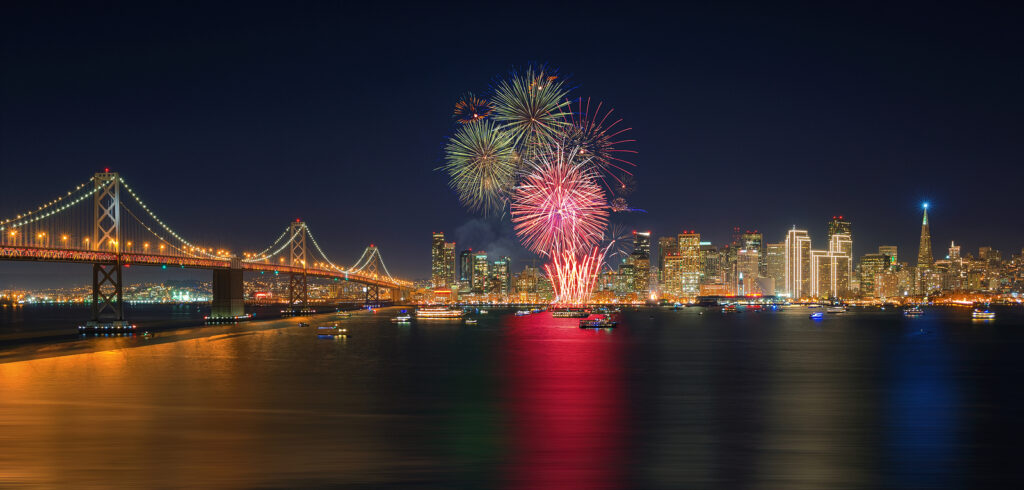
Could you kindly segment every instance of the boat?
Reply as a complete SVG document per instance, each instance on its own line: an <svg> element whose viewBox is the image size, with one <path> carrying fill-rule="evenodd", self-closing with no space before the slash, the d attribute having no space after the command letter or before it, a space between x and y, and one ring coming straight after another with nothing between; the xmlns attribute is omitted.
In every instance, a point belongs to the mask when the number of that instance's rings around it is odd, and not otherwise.
<svg viewBox="0 0 1024 490"><path fill-rule="evenodd" d="M298 325L300 327L308 327L309 325L308 323L304 322L299 322Z"/></svg>
<svg viewBox="0 0 1024 490"><path fill-rule="evenodd" d="M340 318L347 318L351 317L351 313L347 312L337 312L337 314L336 316Z"/></svg>
<svg viewBox="0 0 1024 490"><path fill-rule="evenodd" d="M339 328L337 324L333 325L321 325L316 328L319 330L336 330Z"/></svg>
<svg viewBox="0 0 1024 490"><path fill-rule="evenodd" d="M995 312L991 310L986 306L977 305L972 312L972 319L980 319L984 320L995 319Z"/></svg>
<svg viewBox="0 0 1024 490"><path fill-rule="evenodd" d="M478 311L480 312L478 313L483 314L488 314L490 310L482 309Z"/></svg>
<svg viewBox="0 0 1024 490"><path fill-rule="evenodd" d="M905 308L903 312L904 316L911 317L924 316L924 311L918 306L911 306L913 307Z"/></svg>
<svg viewBox="0 0 1024 490"><path fill-rule="evenodd" d="M526 310L519 310L514 314L517 316L525 316L530 314L530 311Z"/></svg>
<svg viewBox="0 0 1024 490"><path fill-rule="evenodd" d="M816 311L818 312L812 312L809 316L810 319L818 320L823 318L824 317L824 313L820 311Z"/></svg>
<svg viewBox="0 0 1024 490"><path fill-rule="evenodd" d="M825 310L826 312L831 314L844 313L848 311L846 307L842 306L830 306Z"/></svg>
<svg viewBox="0 0 1024 490"><path fill-rule="evenodd" d="M738 311L737 306L735 305L726 305L722 307L722 313L733 313Z"/></svg>
<svg viewBox="0 0 1024 490"><path fill-rule="evenodd" d="M582 308L559 308L557 309L552 309L552 317L557 318L586 318L590 316L590 313L586 310Z"/></svg>
<svg viewBox="0 0 1024 490"><path fill-rule="evenodd" d="M418 308L416 312L416 318L441 319L448 319L461 318L465 312L460 309L451 309L443 306L441 307L426 307Z"/></svg>
<svg viewBox="0 0 1024 490"><path fill-rule="evenodd" d="M465 320L466 325L467 324L474 325L478 323L477 319L471 318L469 318Z"/></svg>
<svg viewBox="0 0 1024 490"><path fill-rule="evenodd" d="M613 320L608 316L599 316L594 319L581 319L579 322L579 328L613 328L617 326L617 322Z"/></svg>
<svg viewBox="0 0 1024 490"><path fill-rule="evenodd" d="M410 322L412 318L408 311L404 309L399 312L399 315L391 318L391 322L396 323L406 323Z"/></svg>
<svg viewBox="0 0 1024 490"><path fill-rule="evenodd" d="M819 308L822 306L818 304L809 304L808 303L807 308Z"/></svg>

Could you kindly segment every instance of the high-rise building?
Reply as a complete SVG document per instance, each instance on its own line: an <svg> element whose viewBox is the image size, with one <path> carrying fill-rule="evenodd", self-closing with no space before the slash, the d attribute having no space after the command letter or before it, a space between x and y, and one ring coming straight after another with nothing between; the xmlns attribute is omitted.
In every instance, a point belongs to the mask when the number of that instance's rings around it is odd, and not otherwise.
<svg viewBox="0 0 1024 490"><path fill-rule="evenodd" d="M926 270L931 268L934 262L931 245L930 227L928 221L927 213L928 205L926 202L923 206L923 214L918 257L917 266L919 270Z"/></svg>
<svg viewBox="0 0 1024 490"><path fill-rule="evenodd" d="M834 216L828 225L829 251L841 253L845 254L847 258L848 269L846 273L848 277L852 275L853 267L853 256L851 226L850 221L845 219L841 216Z"/></svg>
<svg viewBox="0 0 1024 490"><path fill-rule="evenodd" d="M874 296L876 293L876 276L881 273L891 269L890 260L887 255L880 253L868 254L863 255L860 261L860 292L862 296Z"/></svg>
<svg viewBox="0 0 1024 490"><path fill-rule="evenodd" d="M659 255L658 268L662 273L662 277L664 280L664 273L666 265L665 262L665 258L667 254L678 252L678 243L676 237L672 236L667 236L658 238L659 246Z"/></svg>
<svg viewBox="0 0 1024 490"><path fill-rule="evenodd" d="M471 289L472 285L473 267L473 252L471 248L460 252L459 259L459 280L466 289Z"/></svg>
<svg viewBox="0 0 1024 490"><path fill-rule="evenodd" d="M511 282L510 269L510 257L504 256L492 263L492 274L495 280L495 284L498 286L494 292L506 295L510 293Z"/></svg>
<svg viewBox="0 0 1024 490"><path fill-rule="evenodd" d="M849 296L852 273L852 260L850 254L852 247L852 242L849 234L844 231L850 229L847 222L845 227L834 227L835 219L828 229L837 231L830 235L828 250L811 252L811 295L820 298L843 298Z"/></svg>
<svg viewBox="0 0 1024 490"><path fill-rule="evenodd" d="M486 252L481 250L476 252L473 256L472 292L477 293L484 293L489 292L489 270L488 257Z"/></svg>
<svg viewBox="0 0 1024 490"><path fill-rule="evenodd" d="M771 293L765 292L765 294L777 294L784 293L785 283L785 264L786 248L785 243L769 243L766 247L766 277L771 277L774 281L775 289Z"/></svg>
<svg viewBox="0 0 1024 490"><path fill-rule="evenodd" d="M889 258L889 265L890 269L894 270L897 266L898 262L898 247L894 245L890 246L878 246L878 253L885 255Z"/></svg>
<svg viewBox="0 0 1024 490"><path fill-rule="evenodd" d="M679 275L679 295L689 297L695 297L699 292L699 286L703 267L700 234L693 229L679 234L676 239L678 246L678 253L681 261Z"/></svg>
<svg viewBox="0 0 1024 490"><path fill-rule="evenodd" d="M431 286L435 288L443 288L452 286L455 282L455 242L445 242L444 232L434 232L432 238L431 267Z"/></svg>
<svg viewBox="0 0 1024 490"><path fill-rule="evenodd" d="M766 272L766 251L763 245L763 235L756 230L752 231L748 230L741 236L740 250L756 251L758 255L758 267L755 275L751 279L756 279L757 276L763 276Z"/></svg>
<svg viewBox="0 0 1024 490"><path fill-rule="evenodd" d="M960 254L961 247L956 245L952 240L948 252L947 259L954 261L960 260L961 257Z"/></svg>
<svg viewBox="0 0 1024 490"><path fill-rule="evenodd" d="M683 296L682 291L682 276L684 268L684 258L677 252L669 252L663 259L664 266L662 272L662 278L660 286L663 295L677 300Z"/></svg>
<svg viewBox="0 0 1024 490"><path fill-rule="evenodd" d="M828 225L828 235L831 239L832 235L841 234L851 236L851 223L842 216L834 216Z"/></svg>
<svg viewBox="0 0 1024 490"><path fill-rule="evenodd" d="M650 232L638 232L634 231L634 249L632 254L634 271L633 283L634 291L643 298L646 298L650 290Z"/></svg>
<svg viewBox="0 0 1024 490"><path fill-rule="evenodd" d="M810 259L811 243L807 231L798 229L794 228L788 231L785 242L785 291L790 298L797 299L807 297L810 293L811 266Z"/></svg>
<svg viewBox="0 0 1024 490"><path fill-rule="evenodd" d="M759 274L759 260L761 255L758 249L739 249L737 252L736 271L735 280L736 280L735 289L737 295L749 295L761 293L756 286L756 281Z"/></svg>
<svg viewBox="0 0 1024 490"><path fill-rule="evenodd" d="M718 247L708 242L701 242L700 248L701 260L701 283L718 283L722 282L721 273L721 255Z"/></svg>

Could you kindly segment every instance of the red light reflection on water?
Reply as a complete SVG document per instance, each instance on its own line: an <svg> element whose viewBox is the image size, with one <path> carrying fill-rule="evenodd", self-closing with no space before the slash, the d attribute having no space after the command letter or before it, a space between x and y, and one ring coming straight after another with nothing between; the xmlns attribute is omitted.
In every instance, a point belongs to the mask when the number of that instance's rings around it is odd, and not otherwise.
<svg viewBox="0 0 1024 490"><path fill-rule="evenodd" d="M506 381L503 391L503 409L506 414L509 446L504 479L510 488L619 488L625 486L627 459L627 418L622 331L584 330L578 328L577 319L553 319L548 312L520 317L509 317L504 340L502 366Z"/></svg>

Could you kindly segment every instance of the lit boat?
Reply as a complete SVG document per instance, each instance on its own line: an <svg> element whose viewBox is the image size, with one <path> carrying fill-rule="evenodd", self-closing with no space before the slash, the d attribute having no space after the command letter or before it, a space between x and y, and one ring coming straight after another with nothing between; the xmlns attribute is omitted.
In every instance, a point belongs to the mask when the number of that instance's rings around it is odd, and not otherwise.
<svg viewBox="0 0 1024 490"><path fill-rule="evenodd" d="M417 318L429 318L446 319L461 318L464 313L462 309L451 309L443 306L441 307L424 307L417 309L416 314Z"/></svg>
<svg viewBox="0 0 1024 490"><path fill-rule="evenodd" d="M837 313L843 313L847 311L847 308L846 308L842 306L831 306L826 309L827 314L828 313L834 314Z"/></svg>
<svg viewBox="0 0 1024 490"><path fill-rule="evenodd" d="M617 326L617 323L608 316L599 316L594 319L581 319L579 322L579 328L613 328Z"/></svg>
<svg viewBox="0 0 1024 490"><path fill-rule="evenodd" d="M526 310L519 310L514 314L517 316L525 316L530 314L530 311Z"/></svg>
<svg viewBox="0 0 1024 490"><path fill-rule="evenodd" d="M304 322L299 322L298 325L300 327L308 327L309 325L308 323Z"/></svg>
<svg viewBox="0 0 1024 490"><path fill-rule="evenodd" d="M736 305L726 305L722 307L722 313L734 313L738 311L738 309Z"/></svg>
<svg viewBox="0 0 1024 490"><path fill-rule="evenodd" d="M810 319L814 319L816 320L821 319L824 317L824 313L820 311L810 313L809 317Z"/></svg>
<svg viewBox="0 0 1024 490"><path fill-rule="evenodd" d="M975 308L972 312L972 319L995 319L995 312L992 311L986 308Z"/></svg>
<svg viewBox="0 0 1024 490"><path fill-rule="evenodd" d="M396 323L405 323L410 322L412 318L408 311L403 308L399 313L399 315L391 318L391 322Z"/></svg>
<svg viewBox="0 0 1024 490"><path fill-rule="evenodd" d="M924 316L924 311L918 306L914 306L909 308L904 309L903 314L909 317Z"/></svg>
<svg viewBox="0 0 1024 490"><path fill-rule="evenodd" d="M351 317L351 313L347 312L338 312L337 315L340 318L347 318Z"/></svg>
<svg viewBox="0 0 1024 490"><path fill-rule="evenodd" d="M586 318L590 316L590 313L586 310L582 308L559 308L557 309L552 309L552 317L557 318Z"/></svg>
<svg viewBox="0 0 1024 490"><path fill-rule="evenodd" d="M808 303L807 308L819 308L822 306L818 304L809 304Z"/></svg>
<svg viewBox="0 0 1024 490"><path fill-rule="evenodd" d="M471 318L469 318L465 320L465 323L470 325L474 325L478 323L477 319Z"/></svg>

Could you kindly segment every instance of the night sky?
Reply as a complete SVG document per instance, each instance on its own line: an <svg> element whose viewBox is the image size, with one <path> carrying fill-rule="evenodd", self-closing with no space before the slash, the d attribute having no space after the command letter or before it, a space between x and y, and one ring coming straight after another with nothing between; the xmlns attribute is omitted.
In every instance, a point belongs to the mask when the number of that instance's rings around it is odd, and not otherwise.
<svg viewBox="0 0 1024 490"><path fill-rule="evenodd" d="M648 212L615 216L627 229L650 229L657 236L694 228L716 244L728 240L732 226L763 231L767 242L779 241L793 223L810 231L815 248L824 247L826 221L835 213L851 218L857 257L883 244L898 244L904 261L916 256L921 201L929 201L936 256L954 239L969 253L989 244L1009 255L1024 247L1021 193L1024 189L1024 72L1021 12L974 5L893 7L887 3L776 7L722 3L669 10L629 3L558 8L510 2L478 2L445 10L422 3L408 7L382 2L281 2L278 7L226 6L150 7L138 2L98 7L41 5L0 6L0 217L8 217L59 195L104 167L120 172L167 223L191 240L243 250L263 249L294 218L304 219L337 263L351 264L368 243L378 244L391 271L406 278L428 277L430 232L444 231L466 247L511 254L521 265L530 255L516 245L508 221L483 220L462 209L439 167L455 99L464 91L484 92L492 78L534 61L556 66L575 88L572 94L606 101L632 127L638 188L629 203ZM17 274L37 265L0 263L0 273Z"/></svg>

